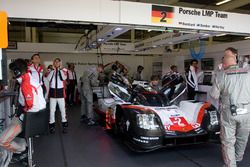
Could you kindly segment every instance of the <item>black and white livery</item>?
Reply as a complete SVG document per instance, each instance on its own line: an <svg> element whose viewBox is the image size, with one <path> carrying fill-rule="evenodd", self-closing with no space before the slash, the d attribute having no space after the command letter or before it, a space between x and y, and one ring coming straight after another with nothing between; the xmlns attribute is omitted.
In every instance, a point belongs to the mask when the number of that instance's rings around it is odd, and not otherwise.
<svg viewBox="0 0 250 167"><path fill-rule="evenodd" d="M126 143L133 151L151 151L163 147L181 145L200 143L206 142L218 139L220 127L218 111L210 104L206 102L188 101L184 100L177 102L179 98L186 90L186 82L181 78L172 82L171 81L164 85L164 86L159 93L146 84L136 86L134 89L129 88L118 78L120 77L113 78L109 83L104 92L105 95L98 94L97 107L94 109L99 113L105 115L106 128L112 130L126 141Z"/></svg>

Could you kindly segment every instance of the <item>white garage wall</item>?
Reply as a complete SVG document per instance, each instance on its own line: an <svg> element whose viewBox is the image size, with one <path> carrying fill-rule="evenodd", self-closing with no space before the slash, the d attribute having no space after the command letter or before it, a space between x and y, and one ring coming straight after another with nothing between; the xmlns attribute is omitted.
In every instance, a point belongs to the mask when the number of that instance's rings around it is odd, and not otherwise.
<svg viewBox="0 0 250 167"><path fill-rule="evenodd" d="M18 46L18 50L7 50L8 63L11 59L22 58L29 59L33 53L39 52L41 56L43 62L46 66L53 61L54 58L58 57L62 59L64 65L68 62L75 63L77 73L79 77L86 68L94 64L97 64L98 60L101 64L101 58L98 58L98 55L94 53L74 53L71 45L61 45L51 44L51 46L43 46L42 44L40 48L38 45L33 46L33 45L22 47ZM126 66L127 66L129 70L131 75L135 72L138 65L143 65L145 68L143 74L145 79L149 80L152 73L152 66L153 62L163 62L163 69L162 67L163 74L169 71L169 67L174 64L178 66L179 72L184 72L184 60L191 59L189 50L183 50L179 52L174 52L169 54L165 54L162 56L145 56L123 55L104 55L103 58L104 64L118 60ZM214 62L215 66L219 64L223 55L224 49L228 47L234 47L238 49L240 55L250 55L250 40L241 41L230 43L220 44L208 46L206 48L205 58L214 58Z"/></svg>
<svg viewBox="0 0 250 167"><path fill-rule="evenodd" d="M206 46L206 50L204 58L214 58L214 65L216 66L220 63L224 53L224 50L229 47L232 47L237 48L240 56L246 55L250 55L250 40L245 40L243 41L229 43L219 44L208 46ZM177 53L173 53L165 55L162 57L163 65L163 73L164 73L168 72L171 65L177 65L178 67L179 72L184 72L184 60L188 59L192 59L191 55L189 50L184 50L182 51ZM198 52L199 50L199 48L194 49Z"/></svg>
<svg viewBox="0 0 250 167"><path fill-rule="evenodd" d="M61 58L63 64L66 68L66 63L70 62L71 63L75 63L75 66L78 77L82 74L87 67L96 65L98 60L101 64L101 59L100 57L99 59L97 54L90 54L58 53L40 53L41 58L42 62L46 66L47 66L52 63L53 59L57 57ZM103 59L104 64L105 64L116 61L117 60L126 66L130 72L130 75L134 75L133 74L136 70L138 65L143 65L145 68L143 74L145 78L145 79L149 79L152 73L152 65L153 57L149 56L143 56L121 55L105 55L104 54ZM26 59L30 59L31 55L32 56L33 52L7 52L8 62L12 59L22 58Z"/></svg>

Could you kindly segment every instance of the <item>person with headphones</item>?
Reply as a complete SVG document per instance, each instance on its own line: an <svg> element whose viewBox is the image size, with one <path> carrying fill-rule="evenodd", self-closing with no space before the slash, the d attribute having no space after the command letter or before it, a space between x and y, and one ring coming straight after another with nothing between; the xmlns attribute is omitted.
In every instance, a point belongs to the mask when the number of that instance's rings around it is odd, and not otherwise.
<svg viewBox="0 0 250 167"><path fill-rule="evenodd" d="M238 162L242 161L244 153L248 140L250 129L250 89L249 85L250 79L250 68L240 68L237 62L238 51L234 48L230 47L224 51L223 66L223 70L218 71L215 77L214 83L210 92L210 94L213 98L221 100L221 112L220 116L221 120L221 126L220 135L222 146L222 153L224 162L224 166L229 167L236 167Z"/></svg>
<svg viewBox="0 0 250 167"><path fill-rule="evenodd" d="M21 155L27 151L26 144L27 146L25 139L17 137L22 131L23 130L23 126L22 121L23 123L25 113L30 112L42 112L46 107L46 103L43 95L43 91L41 86L31 75L28 71L27 62L23 59L18 59L9 65L9 69L12 71L15 78L18 82L20 84L18 100L19 104L18 109L13 118L10 124L0 135L0 146L10 151Z"/></svg>

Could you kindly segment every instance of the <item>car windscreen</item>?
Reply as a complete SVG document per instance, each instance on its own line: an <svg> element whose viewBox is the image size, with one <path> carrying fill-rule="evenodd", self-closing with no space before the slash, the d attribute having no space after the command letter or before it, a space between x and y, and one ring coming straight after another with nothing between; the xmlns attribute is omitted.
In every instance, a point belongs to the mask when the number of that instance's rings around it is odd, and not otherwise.
<svg viewBox="0 0 250 167"><path fill-rule="evenodd" d="M135 103L140 104L146 106L160 106L158 107L168 106L168 102L169 102L167 98L163 95L159 93L160 94L156 93L150 93L146 92L148 93L138 93L136 97L134 97L133 102L137 102Z"/></svg>
<svg viewBox="0 0 250 167"><path fill-rule="evenodd" d="M130 95L124 92L117 86L110 86L109 88L111 92L117 96L118 97L125 101L128 101L130 99Z"/></svg>

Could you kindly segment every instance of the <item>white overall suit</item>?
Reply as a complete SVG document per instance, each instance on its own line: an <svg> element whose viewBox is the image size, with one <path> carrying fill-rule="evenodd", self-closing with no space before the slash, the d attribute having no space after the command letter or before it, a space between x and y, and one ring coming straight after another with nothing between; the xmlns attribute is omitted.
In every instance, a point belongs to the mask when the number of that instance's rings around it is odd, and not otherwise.
<svg viewBox="0 0 250 167"><path fill-rule="evenodd" d="M90 68L86 70L81 78L81 98L82 104L81 111L81 115L85 115L90 119L94 119L93 106L93 92L92 87L97 86L99 85L98 74L98 72L96 68L94 67L95 68Z"/></svg>
<svg viewBox="0 0 250 167"><path fill-rule="evenodd" d="M229 68L218 72L215 77L215 81L210 94L213 97L217 99L220 97L221 101L221 131L220 136L222 144L222 149L224 164L224 166L229 167L236 167L236 161L242 161L244 153L248 140L249 133L250 129L250 85L249 87L250 79L250 71L249 67L243 69L236 66L230 66ZM237 115L235 116L231 115L230 105L235 105L240 110L237 110Z"/></svg>

